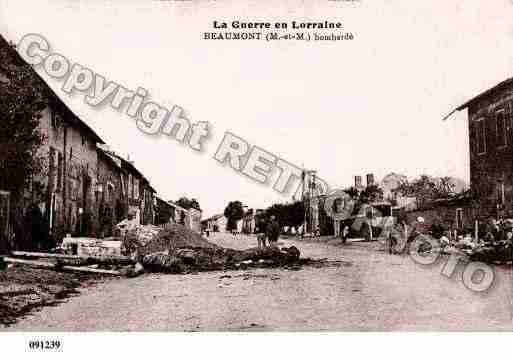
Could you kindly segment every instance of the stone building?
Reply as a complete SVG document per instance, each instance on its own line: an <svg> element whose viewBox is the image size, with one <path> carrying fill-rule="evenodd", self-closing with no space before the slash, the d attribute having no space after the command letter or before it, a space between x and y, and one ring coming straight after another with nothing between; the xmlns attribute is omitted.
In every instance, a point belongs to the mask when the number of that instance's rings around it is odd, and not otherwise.
<svg viewBox="0 0 513 359"><path fill-rule="evenodd" d="M28 64L23 61L14 48L0 36L0 49L3 55L0 70L0 81L10 81L9 76L15 76L27 72L32 74L38 86L42 88L42 95L45 107L39 112L38 129L43 136L43 143L37 150L37 155L43 159L44 170L30 178L27 184L21 184L14 204L12 193L0 187L0 241L7 239L10 247L27 248L37 248L40 244L34 245L25 242L39 241L39 236L27 236L24 224L28 214L39 212L46 231L56 242L69 233L75 236L107 236L111 234L112 225L126 217L130 208L143 224L154 223L154 190L147 179L135 167L133 163L118 156L106 148L103 140L62 101Z"/></svg>
<svg viewBox="0 0 513 359"><path fill-rule="evenodd" d="M143 224L153 224L155 220L155 211L156 201L155 196L156 192L147 179L135 166L133 161L131 161L111 152L110 154L120 162L120 177L122 193L121 194L127 209L127 213L135 218L138 223Z"/></svg>
<svg viewBox="0 0 513 359"><path fill-rule="evenodd" d="M212 232L226 232L227 230L227 224L228 220L224 214L219 214L212 216L202 221L202 228L206 230L207 229Z"/></svg>
<svg viewBox="0 0 513 359"><path fill-rule="evenodd" d="M94 233L98 230L97 201L97 187L98 154L95 144L104 142L93 130L82 121L55 96L46 109L42 112L39 125L41 133L45 136L45 140L39 151L47 160L48 171L46 176L35 178L31 186L36 182L46 188L46 199L40 203L43 214L47 217L51 233L59 234L72 233L83 235Z"/></svg>
<svg viewBox="0 0 513 359"><path fill-rule="evenodd" d="M158 197L156 197L155 220L155 225L163 225L167 223L176 223L176 214L175 207L166 201Z"/></svg>
<svg viewBox="0 0 513 359"><path fill-rule="evenodd" d="M115 156L110 153L107 147L103 146L98 146L97 150L98 154L97 173L97 183L95 192L97 205L98 221L100 236L108 236L112 235L112 227L117 223L121 222L128 214L128 209L126 204L126 200L123 195L122 180L122 170L121 161Z"/></svg>

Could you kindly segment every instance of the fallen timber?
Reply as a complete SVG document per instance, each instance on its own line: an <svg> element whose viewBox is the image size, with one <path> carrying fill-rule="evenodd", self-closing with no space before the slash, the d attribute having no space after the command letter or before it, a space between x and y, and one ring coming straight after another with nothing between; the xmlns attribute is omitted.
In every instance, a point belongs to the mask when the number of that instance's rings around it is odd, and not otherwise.
<svg viewBox="0 0 513 359"><path fill-rule="evenodd" d="M136 263L131 257L125 256L105 255L101 256L97 256L85 257L77 255L72 255L53 253L33 252L17 251L13 251L9 253L12 257L35 258L45 258L54 259L63 263L69 261L73 263L78 262L83 265L92 264L119 265L130 265Z"/></svg>
<svg viewBox="0 0 513 359"><path fill-rule="evenodd" d="M100 269L85 267L62 265L45 261L28 260L8 257L3 257L3 261L6 263L18 264L22 264L38 268L59 270L68 271L85 272L89 273L102 274L115 275L120 276L123 274L119 271Z"/></svg>

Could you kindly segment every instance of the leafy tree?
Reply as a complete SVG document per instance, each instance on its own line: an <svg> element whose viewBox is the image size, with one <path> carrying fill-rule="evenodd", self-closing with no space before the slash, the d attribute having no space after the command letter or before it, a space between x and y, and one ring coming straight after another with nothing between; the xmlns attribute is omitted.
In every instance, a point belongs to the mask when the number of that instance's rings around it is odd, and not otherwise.
<svg viewBox="0 0 513 359"><path fill-rule="evenodd" d="M301 226L303 224L304 220L304 213L305 209L304 204L302 201L297 201L288 205L288 208L287 208L290 213L289 222L286 224L293 227L297 230L297 227Z"/></svg>
<svg viewBox="0 0 513 359"><path fill-rule="evenodd" d="M446 198L454 194L454 185L450 177L444 177L436 179L426 175L421 175L420 177L412 181L404 180L399 185L394 191L406 197L411 197L416 199L417 207L421 208L430 201L437 199Z"/></svg>
<svg viewBox="0 0 513 359"><path fill-rule="evenodd" d="M305 209L303 201L295 201L295 202L283 204L281 203L277 203L272 205L265 210L265 217L270 219L270 216L274 216L281 226L294 227L297 231L297 228L303 224L304 220L304 211Z"/></svg>
<svg viewBox="0 0 513 359"><path fill-rule="evenodd" d="M286 225L287 220L288 220L287 216L287 212L285 208L285 205L278 203L276 203L267 208L266 211L267 217L269 218L272 216L274 216L278 222L282 225Z"/></svg>
<svg viewBox="0 0 513 359"><path fill-rule="evenodd" d="M193 208L198 210L202 210L201 209L199 202L194 198L190 199L186 197L182 197L175 202L178 206L179 206L183 208L189 210L187 209Z"/></svg>
<svg viewBox="0 0 513 359"><path fill-rule="evenodd" d="M227 230L233 230L237 228L237 222L243 218L244 214L243 206L241 202L239 201L231 201L225 209L224 211L224 215L227 219Z"/></svg>
<svg viewBox="0 0 513 359"><path fill-rule="evenodd" d="M38 128L41 111L48 105L49 93L44 83L30 66L24 62L14 49L12 44L8 44L0 35L0 94L1 98L0 105L2 128L0 132L0 188L10 190L15 194L19 194L27 181L44 170L44 163L42 158L38 156L37 151L43 141L43 137Z"/></svg>

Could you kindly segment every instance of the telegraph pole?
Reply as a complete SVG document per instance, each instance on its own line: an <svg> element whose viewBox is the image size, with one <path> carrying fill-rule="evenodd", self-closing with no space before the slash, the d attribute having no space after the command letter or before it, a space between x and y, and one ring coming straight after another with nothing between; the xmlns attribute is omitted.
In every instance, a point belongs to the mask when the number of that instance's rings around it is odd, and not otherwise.
<svg viewBox="0 0 513 359"><path fill-rule="evenodd" d="M301 177L302 181L302 199L304 206L304 220L303 231L302 235L304 237L307 231L306 229L308 223L312 224L312 218L310 205L316 189L316 171L303 169Z"/></svg>

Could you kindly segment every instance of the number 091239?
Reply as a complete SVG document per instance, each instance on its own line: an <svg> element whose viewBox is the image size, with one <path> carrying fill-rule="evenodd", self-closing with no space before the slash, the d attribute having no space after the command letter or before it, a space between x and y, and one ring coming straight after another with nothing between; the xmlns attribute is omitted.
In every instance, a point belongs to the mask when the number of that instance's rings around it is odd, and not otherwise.
<svg viewBox="0 0 513 359"><path fill-rule="evenodd" d="M46 341L42 340L32 340L30 341L29 342L29 349L34 350L57 350L61 348L61 342L57 340L50 340Z"/></svg>

